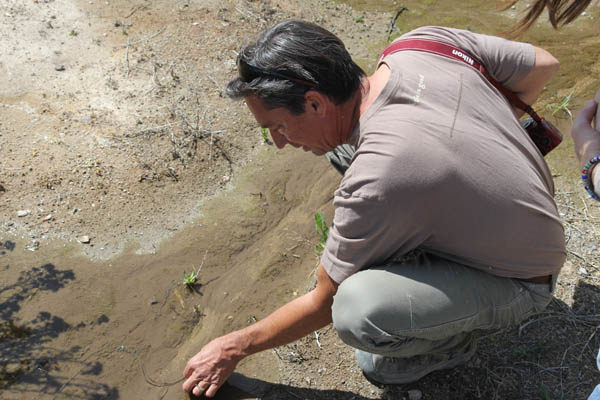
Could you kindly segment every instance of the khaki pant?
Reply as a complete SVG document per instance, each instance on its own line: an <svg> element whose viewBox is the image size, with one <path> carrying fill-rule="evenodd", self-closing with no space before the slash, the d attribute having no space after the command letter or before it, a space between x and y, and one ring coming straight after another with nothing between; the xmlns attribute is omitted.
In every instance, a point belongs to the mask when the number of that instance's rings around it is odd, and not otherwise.
<svg viewBox="0 0 600 400"><path fill-rule="evenodd" d="M518 323L530 315L540 312L547 306L552 297L550 284L538 284L516 279L498 277L418 250L414 258L398 263L394 263L361 271L347 278L339 287L332 308L334 325L341 339L350 346L371 353L404 358L435 353L451 353L457 345L463 345L465 335L476 330L504 328Z"/></svg>

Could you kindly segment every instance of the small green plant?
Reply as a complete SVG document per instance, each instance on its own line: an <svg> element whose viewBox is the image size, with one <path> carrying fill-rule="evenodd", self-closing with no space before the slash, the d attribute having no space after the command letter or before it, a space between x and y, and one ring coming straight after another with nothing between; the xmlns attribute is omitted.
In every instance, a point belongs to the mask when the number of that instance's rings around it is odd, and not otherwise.
<svg viewBox="0 0 600 400"><path fill-rule="evenodd" d="M261 128L261 135L263 139L264 142L267 143L269 142L268 133L267 128Z"/></svg>
<svg viewBox="0 0 600 400"><path fill-rule="evenodd" d="M320 235L320 241L316 248L317 252L321 253L324 250L326 241L328 236L329 229L325 221L323 212L319 213L315 213L314 216L315 216L316 230Z"/></svg>
<svg viewBox="0 0 600 400"><path fill-rule="evenodd" d="M184 278L183 283L186 288L190 290L193 290L198 278L196 272L192 271L192 272L188 274L184 272Z"/></svg>
<svg viewBox="0 0 600 400"><path fill-rule="evenodd" d="M356 18L355 17L355 21L356 23L360 23L364 22L364 16L360 16Z"/></svg>
<svg viewBox="0 0 600 400"><path fill-rule="evenodd" d="M78 32L74 29L72 29L70 33L70 36L77 36L78 34Z"/></svg>
<svg viewBox="0 0 600 400"><path fill-rule="evenodd" d="M203 259L200 265L195 272L193 269L192 272L188 274L184 270L184 278L182 283L187 289L192 290L193 290L196 284L199 277L199 274L204 264L206 257L208 251L206 251L204 255Z"/></svg>
<svg viewBox="0 0 600 400"><path fill-rule="evenodd" d="M553 117L556 113L561 112L561 111L569 116L572 123L573 117L569 107L571 101L574 90L573 88L568 95L558 102L552 103L547 106L548 109L552 110ZM556 93L555 96L558 100L558 96Z"/></svg>

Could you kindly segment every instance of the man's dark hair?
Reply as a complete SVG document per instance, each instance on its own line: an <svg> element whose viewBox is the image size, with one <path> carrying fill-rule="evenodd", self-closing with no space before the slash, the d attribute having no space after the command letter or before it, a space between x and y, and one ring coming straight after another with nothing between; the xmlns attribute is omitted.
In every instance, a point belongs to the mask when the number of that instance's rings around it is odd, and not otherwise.
<svg viewBox="0 0 600 400"><path fill-rule="evenodd" d="M263 32L256 43L245 47L238 56L238 68L242 61L254 74L247 82L240 69L240 76L232 80L227 86L224 92L226 96L235 99L240 99L254 94L263 101L268 108L284 107L294 114L302 114L305 109L305 93L309 90L316 90L326 95L336 104L341 104L350 99L359 88L365 73L351 58L343 43L337 36L316 24L299 20L288 20L277 24ZM302 80L308 84L298 83ZM316 86L311 89L308 85Z"/></svg>

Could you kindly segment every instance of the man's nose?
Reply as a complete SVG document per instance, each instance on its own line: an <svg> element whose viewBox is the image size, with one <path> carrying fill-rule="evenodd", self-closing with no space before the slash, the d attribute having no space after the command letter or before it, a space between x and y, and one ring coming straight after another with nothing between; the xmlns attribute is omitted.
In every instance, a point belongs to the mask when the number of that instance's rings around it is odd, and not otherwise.
<svg viewBox="0 0 600 400"><path fill-rule="evenodd" d="M274 130L270 130L271 136L273 140L273 141L278 149L283 149L285 145L289 143L285 137Z"/></svg>

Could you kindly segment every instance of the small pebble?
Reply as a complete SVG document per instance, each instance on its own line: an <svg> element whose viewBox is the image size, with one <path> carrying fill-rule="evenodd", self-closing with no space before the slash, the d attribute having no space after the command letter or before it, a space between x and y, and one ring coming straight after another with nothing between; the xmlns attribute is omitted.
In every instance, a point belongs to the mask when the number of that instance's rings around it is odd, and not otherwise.
<svg viewBox="0 0 600 400"><path fill-rule="evenodd" d="M31 210L21 210L17 211L17 216L19 217L23 217L27 216L31 214Z"/></svg>
<svg viewBox="0 0 600 400"><path fill-rule="evenodd" d="M38 241L34 241L26 245L26 249L30 251L36 251L38 250L40 246L40 242Z"/></svg>
<svg viewBox="0 0 600 400"><path fill-rule="evenodd" d="M408 393L408 399L411 400L421 400L422 398L422 392L419 390L413 389L415 390L409 390Z"/></svg>
<svg viewBox="0 0 600 400"><path fill-rule="evenodd" d="M86 244L90 243L91 240L89 236L85 235L83 236L78 239L80 243Z"/></svg>
<svg viewBox="0 0 600 400"><path fill-rule="evenodd" d="M61 64L56 64L55 66L55 70L58 71L65 71L65 66Z"/></svg>

